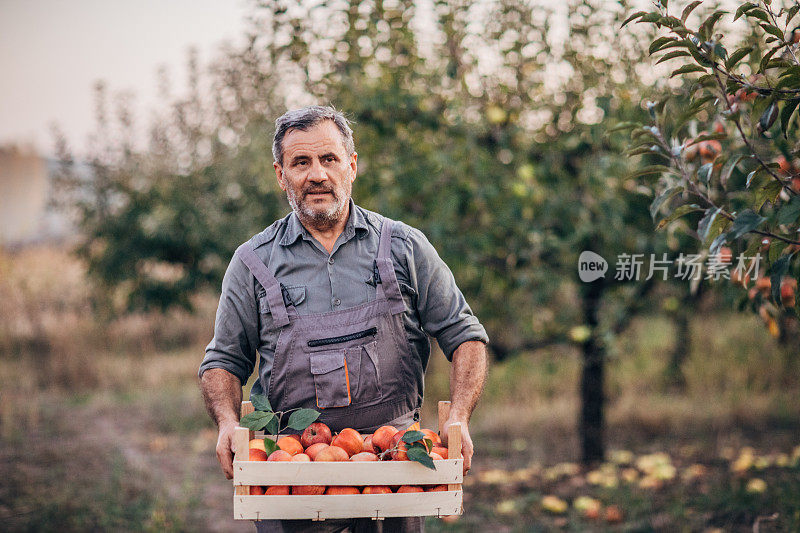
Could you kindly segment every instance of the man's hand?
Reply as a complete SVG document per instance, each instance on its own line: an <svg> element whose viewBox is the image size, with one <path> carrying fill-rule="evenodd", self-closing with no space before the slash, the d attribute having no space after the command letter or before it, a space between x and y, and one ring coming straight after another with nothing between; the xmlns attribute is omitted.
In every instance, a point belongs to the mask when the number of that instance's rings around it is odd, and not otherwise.
<svg viewBox="0 0 800 533"><path fill-rule="evenodd" d="M233 438L235 430L238 424L236 420L221 423L219 427L219 434L216 449L216 455L223 471L227 479L233 479L233 469L232 467L233 455L236 451L233 445Z"/></svg>
<svg viewBox="0 0 800 533"><path fill-rule="evenodd" d="M238 416L242 399L242 389L239 379L225 370L213 368L204 372L200 382L200 386L207 409L219 429L218 441L216 447L217 458L227 479L232 479L233 475L232 463L233 457L233 435L239 420Z"/></svg>
<svg viewBox="0 0 800 533"><path fill-rule="evenodd" d="M442 428L443 433L441 436L443 444L448 445L449 428L454 423L461 423L461 452L463 456L463 473L467 474L471 467L471 461L474 451L473 443L468 428L468 421L451 416L445 423ZM453 457L448 454L448 458L452 459Z"/></svg>

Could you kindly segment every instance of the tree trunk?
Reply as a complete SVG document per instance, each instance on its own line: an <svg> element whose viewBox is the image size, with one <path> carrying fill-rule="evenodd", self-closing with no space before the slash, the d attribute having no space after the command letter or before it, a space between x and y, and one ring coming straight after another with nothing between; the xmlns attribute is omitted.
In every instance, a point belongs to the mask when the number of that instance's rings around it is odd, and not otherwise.
<svg viewBox="0 0 800 533"><path fill-rule="evenodd" d="M665 377L666 385L670 388L677 391L683 391L686 387L686 378L683 369L683 364L689 354L691 346L691 337L689 311L687 308L687 298L684 298L679 307L673 314L673 320L675 328L674 343L671 352L669 361L665 370Z"/></svg>
<svg viewBox="0 0 800 533"><path fill-rule="evenodd" d="M588 340L583 343L583 362L581 382L581 410L579 428L582 450L582 460L584 464L588 464L600 462L604 459L605 448L604 443L604 378L605 348L598 327L598 312L601 302L604 287L602 279L590 283L586 283L581 286L582 305L584 323L592 331Z"/></svg>
<svg viewBox="0 0 800 533"><path fill-rule="evenodd" d="M794 385L797 381L797 370L796 366L799 360L800 348L798 341L800 331L799 322L792 312L783 310L779 319L780 333L777 340L783 357L782 385L787 386Z"/></svg>
<svg viewBox="0 0 800 533"><path fill-rule="evenodd" d="M675 329L674 342L667 365L664 371L664 380L666 387L678 392L684 391L687 383L683 365L691 352L691 319L703 293L703 286L701 283L694 291L690 288L684 292L676 309L668 313L673 320Z"/></svg>

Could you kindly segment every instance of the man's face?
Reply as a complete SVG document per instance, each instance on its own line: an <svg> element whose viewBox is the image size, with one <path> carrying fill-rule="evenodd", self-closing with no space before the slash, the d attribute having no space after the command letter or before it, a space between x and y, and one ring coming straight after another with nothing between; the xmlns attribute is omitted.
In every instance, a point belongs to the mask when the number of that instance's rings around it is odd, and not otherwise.
<svg viewBox="0 0 800 533"><path fill-rule="evenodd" d="M332 120L324 120L307 130L290 130L283 139L283 164L273 163L280 187L286 192L290 205L301 220L320 229L325 229L337 224L345 215L357 169L357 153L348 156L342 141L342 135Z"/></svg>

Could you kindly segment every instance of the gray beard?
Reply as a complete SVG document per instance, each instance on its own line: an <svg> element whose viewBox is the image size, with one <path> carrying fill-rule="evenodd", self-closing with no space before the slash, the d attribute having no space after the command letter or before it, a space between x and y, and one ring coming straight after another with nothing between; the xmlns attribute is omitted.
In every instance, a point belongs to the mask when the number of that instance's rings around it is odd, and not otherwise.
<svg viewBox="0 0 800 533"><path fill-rule="evenodd" d="M344 212L347 201L347 198L342 198L333 193L335 201L329 208L322 212L314 210L308 206L300 205L299 199L293 190L287 189L287 196L288 201L293 210L302 222L308 222L316 228L323 229L333 227L341 218Z"/></svg>

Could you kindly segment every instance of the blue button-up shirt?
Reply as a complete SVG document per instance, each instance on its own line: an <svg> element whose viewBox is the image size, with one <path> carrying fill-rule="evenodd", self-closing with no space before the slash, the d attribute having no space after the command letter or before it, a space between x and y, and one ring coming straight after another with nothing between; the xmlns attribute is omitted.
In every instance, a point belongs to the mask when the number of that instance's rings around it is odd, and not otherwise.
<svg viewBox="0 0 800 533"><path fill-rule="evenodd" d="M256 254L287 289L288 295L300 315L320 313L349 308L374 300L377 293L373 275L383 217L357 206L350 199L350 215L344 230L335 243L331 254L309 233L293 212L277 221L251 239ZM391 249L396 275L406 306L403 320L412 355L421 359L422 369L426 368L430 353L429 335L435 337L449 361L458 345L470 340L489 341L486 332L467 304L450 271L421 231L402 223L395 223L392 232ZM240 259L235 255L225 273L215 324L214 337L208 345L199 373L211 368L223 368L245 383L256 365L256 351L261 357L263 384L268 382L279 330L274 327L264 289ZM266 393L258 382L254 386L254 392Z"/></svg>

